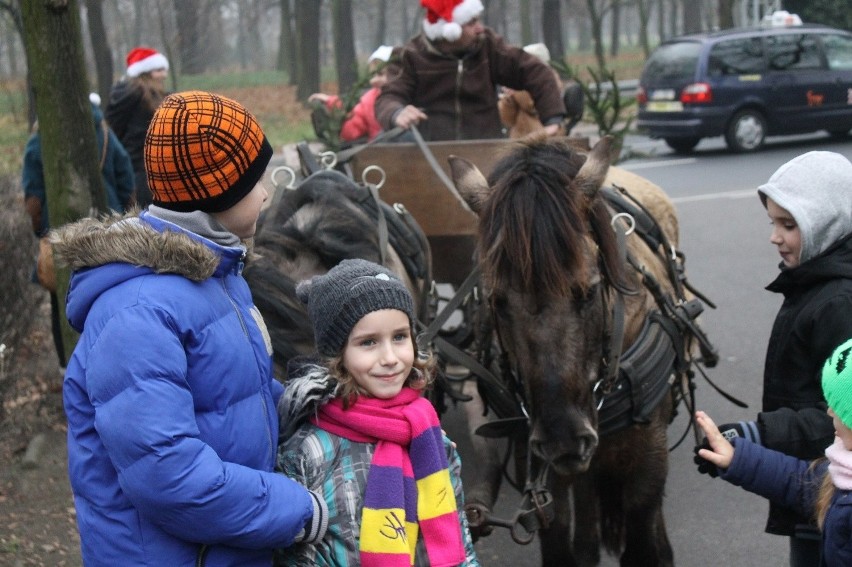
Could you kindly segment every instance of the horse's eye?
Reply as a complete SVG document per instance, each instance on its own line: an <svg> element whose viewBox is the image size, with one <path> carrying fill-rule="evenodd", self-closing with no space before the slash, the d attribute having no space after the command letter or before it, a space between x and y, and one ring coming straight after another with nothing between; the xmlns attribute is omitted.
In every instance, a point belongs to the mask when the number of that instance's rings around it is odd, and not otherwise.
<svg viewBox="0 0 852 567"><path fill-rule="evenodd" d="M505 316L506 311L508 307L508 300L505 295L499 294L494 294L491 298L492 305L494 310L498 316Z"/></svg>
<svg viewBox="0 0 852 567"><path fill-rule="evenodd" d="M595 283L585 290L579 289L575 290L574 295L574 300L581 304L581 309L589 306L595 299L599 290L600 283Z"/></svg>

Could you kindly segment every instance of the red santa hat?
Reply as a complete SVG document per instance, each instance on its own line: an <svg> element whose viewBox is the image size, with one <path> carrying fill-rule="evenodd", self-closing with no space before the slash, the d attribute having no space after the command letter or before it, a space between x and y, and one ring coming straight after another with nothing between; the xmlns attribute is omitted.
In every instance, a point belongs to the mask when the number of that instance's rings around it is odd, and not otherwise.
<svg viewBox="0 0 852 567"><path fill-rule="evenodd" d="M424 32L430 40L440 40L455 41L461 37L462 26L479 16L485 10L481 0L421 0L421 4L426 10L426 16L423 21Z"/></svg>
<svg viewBox="0 0 852 567"><path fill-rule="evenodd" d="M168 70L169 66L167 58L162 54L151 48L145 47L136 47L129 52L126 58L127 69L126 73L128 77L136 77L144 73L162 69Z"/></svg>

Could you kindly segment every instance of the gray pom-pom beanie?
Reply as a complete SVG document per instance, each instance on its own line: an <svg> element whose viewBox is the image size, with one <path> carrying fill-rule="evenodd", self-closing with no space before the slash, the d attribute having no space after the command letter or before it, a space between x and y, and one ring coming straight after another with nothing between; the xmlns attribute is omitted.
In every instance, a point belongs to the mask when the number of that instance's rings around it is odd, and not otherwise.
<svg viewBox="0 0 852 567"><path fill-rule="evenodd" d="M317 351L323 356L332 357L340 354L352 329L362 317L372 312L385 309L396 309L407 313L412 329L416 320L412 296L401 280L389 270L375 263L360 259L349 259L341 262L324 275L316 276L299 284L296 290L298 298L307 305L308 314L313 324Z"/></svg>

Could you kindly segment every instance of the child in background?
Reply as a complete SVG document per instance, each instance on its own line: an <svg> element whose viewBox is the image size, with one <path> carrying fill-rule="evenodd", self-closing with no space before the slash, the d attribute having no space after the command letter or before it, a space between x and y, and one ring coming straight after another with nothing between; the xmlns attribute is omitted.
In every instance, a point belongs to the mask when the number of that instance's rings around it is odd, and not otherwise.
<svg viewBox="0 0 852 567"><path fill-rule="evenodd" d="M382 86L388 81L389 64L393 50L392 46L382 45L373 52L368 61L368 65L371 76L369 82L371 88L362 95L344 122L339 135L342 141L355 141L360 139L371 140L377 136L383 129L376 119L374 108L376 99L380 93ZM339 96L322 93L314 93L308 97L308 102L320 102L329 110L341 107L342 102Z"/></svg>
<svg viewBox="0 0 852 567"><path fill-rule="evenodd" d="M756 418L719 425L719 429L729 438L739 436L799 459L812 460L822 455L834 438L833 422L826 414L826 405L820 386L820 375L823 364L836 346L852 336L852 163L841 154L823 151L811 151L796 157L781 166L757 191L771 224L770 243L776 247L780 257L779 274L765 289L783 295L783 302L776 316L768 343L764 371L762 407ZM771 501L765 532L789 537L791 567L814 567L819 559L820 534L811 517L804 517ZM715 467L696 455L699 472L715 475Z"/></svg>
<svg viewBox="0 0 852 567"><path fill-rule="evenodd" d="M794 509L804 516L814 517L821 531L821 557L819 565L831 567L848 567L852 562L852 454L852 338L835 350L823 367L821 380L823 393L828 404L827 414L832 419L835 430L834 442L825 451L825 457L811 463L768 449L741 436L733 437L730 443L708 415L700 411L696 413L696 421L705 433L710 448L700 448L698 455L717 467L720 478L788 508Z"/></svg>
<svg viewBox="0 0 852 567"><path fill-rule="evenodd" d="M276 554L276 565L393 566L425 565L440 566L478 566L464 511L459 456L442 431L435 411L421 391L431 382L432 360L416 350L413 327L415 321L413 299L404 284L387 269L371 262L357 259L343 261L326 274L299 284L296 295L306 304L313 325L318 357L291 361L284 393L278 407L282 426L279 465L283 473L324 496L330 512L328 532L320 542L296 545Z"/></svg>

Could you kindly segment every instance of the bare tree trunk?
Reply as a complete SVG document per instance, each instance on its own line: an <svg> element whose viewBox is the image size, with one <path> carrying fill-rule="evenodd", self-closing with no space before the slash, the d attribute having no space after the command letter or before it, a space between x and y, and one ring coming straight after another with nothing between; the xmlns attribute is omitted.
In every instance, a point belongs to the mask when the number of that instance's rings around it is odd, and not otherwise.
<svg viewBox="0 0 852 567"><path fill-rule="evenodd" d="M543 39L549 50L552 58L562 60L565 54L565 47L563 43L561 8L561 4L560 0L544 0L541 15Z"/></svg>
<svg viewBox="0 0 852 567"><path fill-rule="evenodd" d="M530 0L519 0L520 23L521 39L521 45L527 45L532 43L532 34L531 13Z"/></svg>
<svg viewBox="0 0 852 567"><path fill-rule="evenodd" d="M39 122L40 139L50 227L56 227L89 215L92 209L103 212L107 211L106 191L98 166L97 144L90 105L87 96L88 90L83 55L79 7L76 0L21 0L21 7L25 49L31 76ZM67 324L64 314L64 303L60 302L63 337L69 353L76 343L77 335ZM67 291L69 274L66 268L57 271L58 297L64 297Z"/></svg>
<svg viewBox="0 0 852 567"><path fill-rule="evenodd" d="M683 0L682 4L683 6L683 33L695 33L701 31L701 4L692 0Z"/></svg>
<svg viewBox="0 0 852 567"><path fill-rule="evenodd" d="M335 53L339 93L347 93L358 80L358 67L354 44L354 34L352 22L352 0L333 0L332 6L333 14L333 26Z"/></svg>
<svg viewBox="0 0 852 567"><path fill-rule="evenodd" d="M2 26L5 50L7 54L7 60L9 68L9 74L13 77L18 75L18 68L17 37L23 41L23 32L19 9L10 2L0 2L0 3L0 13L5 12L9 14L9 19L2 18Z"/></svg>
<svg viewBox="0 0 852 567"><path fill-rule="evenodd" d="M279 0L281 16L280 31L277 63L276 68L280 71L286 71L288 75L288 84L295 85L297 81L297 54L296 41L293 26L293 14L291 4L291 0Z"/></svg>
<svg viewBox="0 0 852 567"><path fill-rule="evenodd" d="M649 21L652 7L651 4L651 0L637 0L636 4L639 18L638 40L646 59L649 55L651 50L648 33L649 27Z"/></svg>
<svg viewBox="0 0 852 567"><path fill-rule="evenodd" d="M133 20L133 24L131 28L132 33L131 38L131 47L140 45L142 42L142 23L146 18L145 14L146 10L144 0L133 0L133 12L134 16Z"/></svg>
<svg viewBox="0 0 852 567"><path fill-rule="evenodd" d="M98 93L103 101L107 101L114 79L113 75L112 54L103 20L102 0L86 0L86 6L90 40L94 58L97 77Z"/></svg>
<svg viewBox="0 0 852 567"><path fill-rule="evenodd" d="M296 43L298 51L297 58L297 97L304 101L313 93L319 91L320 83L320 62L319 57L320 25L320 12L321 2L317 0L295 0L295 19Z"/></svg>
<svg viewBox="0 0 852 567"><path fill-rule="evenodd" d="M378 0L376 24L374 43L373 48L377 47L386 43L387 11L387 0Z"/></svg>
<svg viewBox="0 0 852 567"><path fill-rule="evenodd" d="M620 44L621 7L621 0L611 0L610 7L611 5L610 55L614 57L618 55Z"/></svg>
<svg viewBox="0 0 852 567"><path fill-rule="evenodd" d="M178 32L177 39L181 74L193 75L202 73L205 68L204 60L201 55L199 26L201 14L200 5L200 0L174 0L173 4L175 11Z"/></svg>
<svg viewBox="0 0 852 567"><path fill-rule="evenodd" d="M606 69L606 59L603 42L603 23L604 9L599 10L594 0L586 0L591 26L590 25L595 56L599 70Z"/></svg>
<svg viewBox="0 0 852 567"><path fill-rule="evenodd" d="M177 59L172 48L174 42L169 39L169 27L167 23L167 9L164 5L162 0L157 0L159 27L162 45L164 46L165 54L170 63L169 72L172 84L173 90L178 90L178 84L177 80L178 72L178 67L175 63Z"/></svg>
<svg viewBox="0 0 852 567"><path fill-rule="evenodd" d="M733 14L734 4L734 0L718 0L718 12L719 29L726 29L734 27L734 19Z"/></svg>
<svg viewBox="0 0 852 567"><path fill-rule="evenodd" d="M499 0L499 6L498 10L499 18L494 24L495 30L509 42L508 16L507 9L507 0Z"/></svg>
<svg viewBox="0 0 852 567"><path fill-rule="evenodd" d="M678 8L680 4L680 0L669 0L670 2L669 34L669 37L673 37L679 34L678 22L679 20L679 12Z"/></svg>

